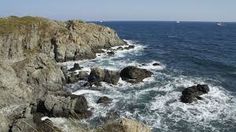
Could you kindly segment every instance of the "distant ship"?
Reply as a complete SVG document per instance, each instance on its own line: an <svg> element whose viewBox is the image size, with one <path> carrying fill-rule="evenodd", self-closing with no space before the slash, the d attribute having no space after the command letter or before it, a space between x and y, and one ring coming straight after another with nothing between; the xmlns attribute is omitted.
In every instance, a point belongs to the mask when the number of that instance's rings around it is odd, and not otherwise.
<svg viewBox="0 0 236 132"><path fill-rule="evenodd" d="M179 24L180 22L181 21L177 21L175 22Z"/></svg>
<svg viewBox="0 0 236 132"><path fill-rule="evenodd" d="M217 22L217 26L224 26L224 23L222 22Z"/></svg>

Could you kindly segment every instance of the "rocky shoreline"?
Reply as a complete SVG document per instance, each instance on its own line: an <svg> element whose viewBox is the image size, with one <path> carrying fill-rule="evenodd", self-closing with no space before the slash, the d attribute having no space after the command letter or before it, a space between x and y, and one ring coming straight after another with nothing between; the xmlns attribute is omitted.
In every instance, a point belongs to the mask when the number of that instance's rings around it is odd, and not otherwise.
<svg viewBox="0 0 236 132"><path fill-rule="evenodd" d="M89 117L92 113L88 108L87 99L83 96L74 95L66 91L63 86L68 83L72 83L75 81L67 76L67 72L75 70L80 67L76 67L68 71L59 66L56 62L61 62L96 58L96 53L104 52L101 49L109 49L114 46L118 46L127 45L124 41L119 38L115 31L107 27L75 20L64 22L56 21L38 17L14 17L0 18L0 55L1 59L0 68L0 86L1 90L0 95L0 128L1 132L61 132L62 129L54 125L52 121L46 117L63 117L69 121L72 117L74 121ZM150 131L150 128L139 122L123 118L125 119L117 119L103 126L95 128L87 128L79 127L79 122L74 128L75 131L131 131L135 128L135 131ZM96 70L89 75L79 75L80 79L88 78L89 85L101 81L105 81L115 83L117 79L108 80L109 77L115 77L114 73L109 71L103 70L106 74ZM111 55L115 53L111 51L106 54ZM128 45L127 49L133 47ZM99 102L106 102L104 99Z"/></svg>
<svg viewBox="0 0 236 132"><path fill-rule="evenodd" d="M97 87L101 86L101 82L105 82L109 84L116 85L120 79L129 83L134 84L142 82L146 78L151 77L153 73L145 69L132 66L128 66L117 71L113 70L103 69L98 67L92 68L90 73L82 71L77 72L82 68L76 62L73 67L69 69L58 64L61 62L72 61L95 58L97 53L103 53L109 56L113 56L119 50L128 50L134 48L134 45L129 45L124 41L120 39L115 31L110 28L77 20L72 20L64 22L51 20L38 17L15 17L0 18L0 55L1 59L0 66L0 128L1 132L60 132L69 131L63 129L59 124L55 124L51 118L63 118L70 126L70 131L78 131L85 132L89 131L94 132L149 132L152 130L147 125L132 119L120 118L113 113L107 116L103 125L94 127L84 126L79 120L88 118L93 114L88 105L87 99L82 95L74 95L64 86L75 83L82 79L85 82L83 86L88 87ZM199 85L185 88L180 99L184 103L191 103L196 100L201 99L200 95L208 93L209 89L207 85ZM97 99L98 104L107 105L112 102L111 98L104 96ZM158 66L160 63L154 63L153 66Z"/></svg>

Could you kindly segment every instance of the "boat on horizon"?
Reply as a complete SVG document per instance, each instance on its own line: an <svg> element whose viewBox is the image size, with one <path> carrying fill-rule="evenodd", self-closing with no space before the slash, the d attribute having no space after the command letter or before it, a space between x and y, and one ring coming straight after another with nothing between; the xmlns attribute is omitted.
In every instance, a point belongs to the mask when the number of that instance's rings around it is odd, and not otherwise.
<svg viewBox="0 0 236 132"><path fill-rule="evenodd" d="M226 25L222 22L217 22L217 26L224 26Z"/></svg>

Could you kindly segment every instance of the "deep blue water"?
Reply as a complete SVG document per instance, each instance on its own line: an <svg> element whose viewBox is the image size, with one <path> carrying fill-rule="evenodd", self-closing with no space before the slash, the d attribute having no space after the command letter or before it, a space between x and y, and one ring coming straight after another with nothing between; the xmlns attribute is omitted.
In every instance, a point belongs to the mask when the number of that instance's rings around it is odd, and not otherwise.
<svg viewBox="0 0 236 132"><path fill-rule="evenodd" d="M119 70L129 65L133 65L150 70L154 73L152 77L139 84L134 85L120 81L117 86L106 84L102 85L102 89L96 90L81 89L77 84L72 87L77 90L77 94L85 94L90 106L96 109L93 109L94 116L88 121L95 125L103 123L103 118L109 113L114 112L123 117L134 118L140 120L152 127L153 132L163 131L174 132L213 131L236 132L236 68L236 24L232 23L227 23L223 26L219 26L215 23L204 23L184 22L180 23L170 22L105 22L99 23L112 28L116 30L118 34L122 39L129 40L128 42L136 45L137 49L126 52L116 52L114 57L103 57L92 60L79 62L83 67L101 67ZM181 103L179 100L183 89L196 84L208 84L210 88L210 92L202 96L203 100L188 104ZM112 104L106 107L95 104L99 96L107 96L113 99ZM152 66L152 62L161 62L160 68Z"/></svg>
<svg viewBox="0 0 236 132"><path fill-rule="evenodd" d="M157 59L166 64L168 69L178 70L179 74L188 75L199 77L207 77L218 80L220 81L222 86L228 90L236 92L236 27L236 23L228 23L221 27L216 25L216 23L185 22L181 23L169 22L105 22L101 23L112 28L116 30L121 38L129 40L134 40L139 41L141 44L149 46L145 51L143 56L141 56L143 60L150 59Z"/></svg>

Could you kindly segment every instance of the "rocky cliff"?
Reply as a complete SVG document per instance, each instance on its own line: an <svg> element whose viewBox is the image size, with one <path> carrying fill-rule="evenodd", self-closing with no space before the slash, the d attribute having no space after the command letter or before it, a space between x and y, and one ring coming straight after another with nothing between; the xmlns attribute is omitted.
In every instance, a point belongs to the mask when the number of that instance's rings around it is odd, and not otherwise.
<svg viewBox="0 0 236 132"><path fill-rule="evenodd" d="M87 23L80 21L71 21L61 22L38 17L9 17L5 18L0 18L0 101L0 132L30 132L34 131L39 132L44 132L48 131L53 132L61 132L49 119L42 120L42 116L59 117L70 117L76 115L77 119L89 117L92 113L88 110L87 99L83 96L76 96L65 91L63 87L67 81L64 73L61 67L57 65L57 62L62 62L72 60L90 59L96 57L96 53L101 52L102 49L125 44L125 42L119 38L115 31L107 27ZM104 130L110 131L110 128L104 128ZM119 130L124 128L120 125ZM128 131L133 127L129 127L130 128L124 131ZM132 123L127 123L132 126Z"/></svg>
<svg viewBox="0 0 236 132"><path fill-rule="evenodd" d="M57 61L60 62L72 60L90 59L95 57L95 53L100 51L98 49L104 48L108 48L112 46L121 45L125 44L118 36L115 31L107 27L101 26L94 24L87 23L80 21L76 20L63 22L59 21L56 21L38 17L9 17L0 19L0 57L4 59L8 59L16 61L21 60L29 56L39 53L44 53L53 58Z"/></svg>

